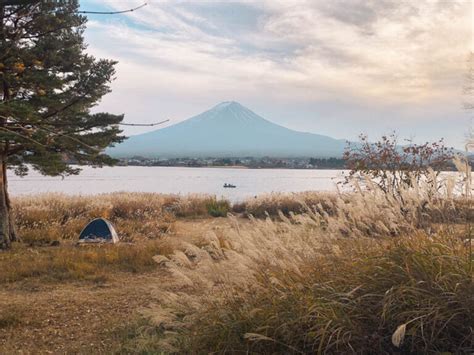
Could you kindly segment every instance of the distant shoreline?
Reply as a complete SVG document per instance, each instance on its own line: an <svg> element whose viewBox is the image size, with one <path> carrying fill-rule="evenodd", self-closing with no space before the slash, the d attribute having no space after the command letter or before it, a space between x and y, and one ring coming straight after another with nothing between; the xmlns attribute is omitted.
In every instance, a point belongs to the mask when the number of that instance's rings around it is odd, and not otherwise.
<svg viewBox="0 0 474 355"><path fill-rule="evenodd" d="M238 157L216 158L209 157L207 158L156 158L134 157L132 158L121 158L118 165L131 166L141 166L186 167L226 168L243 169L288 169L311 170L346 169L346 161L341 158L318 158L302 157L286 158L264 157Z"/></svg>
<svg viewBox="0 0 474 355"><path fill-rule="evenodd" d="M172 165L134 165L130 164L128 165L116 165L113 167L138 167L161 168L193 168L200 169L204 168L215 169L228 169L251 170L349 170L346 168L336 168L338 167L330 168L332 167L310 168L276 167L258 167L236 166L216 166L212 165L206 166L194 166Z"/></svg>
<svg viewBox="0 0 474 355"><path fill-rule="evenodd" d="M201 167L208 168L212 168L233 169L252 169L250 168L245 166L237 165L232 166L228 166L222 165L224 166L200 166L195 168L199 168Z"/></svg>

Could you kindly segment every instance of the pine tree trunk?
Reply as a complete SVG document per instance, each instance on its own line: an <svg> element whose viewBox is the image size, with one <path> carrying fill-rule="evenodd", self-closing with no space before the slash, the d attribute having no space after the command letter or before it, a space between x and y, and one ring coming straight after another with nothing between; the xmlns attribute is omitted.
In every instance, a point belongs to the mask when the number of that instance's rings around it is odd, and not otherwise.
<svg viewBox="0 0 474 355"><path fill-rule="evenodd" d="M7 181L6 167L6 163L4 159L0 158L1 169L0 170L0 249L7 249L11 246L11 242L16 240L16 235L14 225L12 220L11 211L11 206L7 188L8 188Z"/></svg>
<svg viewBox="0 0 474 355"><path fill-rule="evenodd" d="M5 199L8 213L9 221L9 232L10 240L13 241L17 241L18 239L15 226L14 216L12 212L11 202L10 197L8 190L7 166L7 165L5 161L2 164L2 170L4 178L4 185L3 183Z"/></svg>
<svg viewBox="0 0 474 355"><path fill-rule="evenodd" d="M0 156L0 227L0 249L8 249L15 238L15 235L11 221L10 210L10 203L8 195L7 187L6 164L6 153L2 152ZM4 48L5 39L3 31L4 29L4 7L2 3L0 6L0 39L2 42L2 48ZM4 102L8 101L8 87L6 81L2 79L2 101ZM0 125L4 126L4 118L1 119ZM8 142L2 142L5 146L7 146ZM6 151L5 147L3 147Z"/></svg>

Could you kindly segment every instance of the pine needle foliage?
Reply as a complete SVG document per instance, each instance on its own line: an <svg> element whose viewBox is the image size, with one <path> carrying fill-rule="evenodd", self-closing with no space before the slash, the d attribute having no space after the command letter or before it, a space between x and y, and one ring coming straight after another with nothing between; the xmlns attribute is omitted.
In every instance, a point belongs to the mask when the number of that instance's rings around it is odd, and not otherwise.
<svg viewBox="0 0 474 355"><path fill-rule="evenodd" d="M47 0L38 1L0 2L0 216L0 249L7 249L16 238L14 224L10 217L11 206L8 194L7 169L13 169L17 175L26 175L30 167L46 175L79 174L80 168L70 166L74 163L98 166L115 164L115 160L104 153L105 148L124 139L118 126L124 116L105 113L92 113L92 109L96 106L103 96L110 92L110 84L114 77L116 61L95 58L87 53L83 37L87 19L79 14L78 0Z"/></svg>
<svg viewBox="0 0 474 355"><path fill-rule="evenodd" d="M2 84L0 91L2 102L0 106L0 137L3 149L2 153L7 159L8 167L16 167L16 173L25 174L30 166L44 174L53 175L75 173L79 170L70 167L65 159L83 164L99 165L113 163L111 159L102 153L104 148L123 139L117 124L121 122L124 116L105 113L91 113L91 109L96 105L103 96L110 92L110 82L114 79L116 61L97 59L85 52L86 46L83 37L87 18L78 14L78 1L42 1L10 6L0 6L1 27L0 32L0 77Z"/></svg>

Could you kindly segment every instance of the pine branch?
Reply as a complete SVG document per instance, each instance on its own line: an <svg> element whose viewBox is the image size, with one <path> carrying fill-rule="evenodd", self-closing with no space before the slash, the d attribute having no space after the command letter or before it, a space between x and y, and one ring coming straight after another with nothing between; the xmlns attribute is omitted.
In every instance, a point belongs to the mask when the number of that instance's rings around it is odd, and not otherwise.
<svg viewBox="0 0 474 355"><path fill-rule="evenodd" d="M28 5L38 3L40 3L40 0L0 0L0 5L8 6L15 5Z"/></svg>
<svg viewBox="0 0 474 355"><path fill-rule="evenodd" d="M100 152L100 150L87 144L79 139L70 135L62 133L55 132L51 130L47 129L43 127L38 127L35 129L41 130L50 134L67 138L76 142L83 146L96 152ZM43 146L45 146L37 141L32 139L13 130L14 128L18 129L27 130L29 129L19 126L21 127L15 127L8 129L4 127L0 127L1 128L5 130L15 134L22 137L23 138L28 139L34 142ZM11 116L9 119L14 121L15 123L20 125L25 123L23 123L19 122L14 119ZM0 116L0 118L6 119L6 117L4 116Z"/></svg>
<svg viewBox="0 0 474 355"><path fill-rule="evenodd" d="M9 119L14 120L15 123L25 125L30 125L39 126L44 125L57 127L68 126L72 126L76 124L73 122L39 122L21 121L13 118L0 115L0 118L5 119ZM116 123L116 125L129 126L137 126L144 127L148 126L151 127L163 124L170 121L170 118L165 120L153 123L132 123L124 122ZM49 117L41 117L44 119ZM74 131L75 134L78 131ZM55 112L56 114L60 112ZM95 127L90 127L93 128ZM88 129L90 128L85 128Z"/></svg>
<svg viewBox="0 0 474 355"><path fill-rule="evenodd" d="M17 132L11 130L4 127L0 127L0 129L6 131L22 138L32 142L36 144L45 148L49 148L47 146L27 136L21 134Z"/></svg>
<svg viewBox="0 0 474 355"><path fill-rule="evenodd" d="M40 130L42 130L51 134L54 135L67 138L78 143L83 146L96 152L100 152L101 150L96 148L89 145L77 138L69 135L67 134L63 134L54 132L54 131L39 127L37 128Z"/></svg>
<svg viewBox="0 0 474 355"><path fill-rule="evenodd" d="M100 152L100 150L87 144L79 139L70 135L56 132L53 131L43 127L37 127L37 129L41 130L50 134L57 136L65 137L82 145L83 146L96 152ZM18 124L20 122L15 121L13 118L9 118ZM15 131L9 130L10 132L14 132ZM4 117L2 116L0 116L0 117Z"/></svg>

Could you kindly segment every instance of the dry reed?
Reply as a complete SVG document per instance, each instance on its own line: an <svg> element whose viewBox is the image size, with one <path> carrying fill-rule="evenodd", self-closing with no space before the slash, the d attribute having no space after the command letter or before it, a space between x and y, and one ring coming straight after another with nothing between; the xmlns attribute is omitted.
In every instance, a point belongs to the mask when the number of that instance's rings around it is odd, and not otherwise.
<svg viewBox="0 0 474 355"><path fill-rule="evenodd" d="M229 215L233 227L227 230L209 231L193 242L163 238L163 225L172 226L175 218L208 216L211 210L222 216L232 206L207 196L178 197L148 194L114 194L95 197L70 198L56 195L20 198L14 202L20 230L29 242L72 239L88 219L99 216L110 218L125 235L125 239L137 242L151 239L157 243L136 251L140 242L124 247L106 247L98 253L62 246L56 254L39 250L21 250L22 262L18 265L26 265L33 259L34 268L18 268L15 274L5 275L3 281L34 277L76 279L102 276L90 272L90 268L137 272L159 266L171 274L173 282L157 287L156 296L160 302L145 315L151 320L137 329L127 329L126 352L154 351L204 353L211 351L221 353L253 352L258 353L433 353L446 352L457 353L474 351L474 298L472 256L461 222L472 219L472 201L460 195L463 182L448 178L443 181L425 181L392 194L383 192L367 180L364 190L355 185L355 192L333 195L310 193L295 195L272 195L250 200L232 207L232 211L245 214L252 222L243 224L236 216Z"/></svg>
<svg viewBox="0 0 474 355"><path fill-rule="evenodd" d="M184 243L169 257L155 257L156 261L174 277L174 282L167 290L159 289L160 305L148 314L160 335L155 334L155 347L171 352L264 353L435 353L444 352L457 353L474 351L474 289L472 264L462 229L457 227L458 217L451 226L433 224L434 216L449 222L449 211L466 201L452 192L456 184L436 181L443 184L443 189L434 189L428 182L387 195L374 187L351 194L331 197L330 214L322 205L306 206L306 211L279 213L279 219L253 219L251 226L242 227L237 218L232 217L234 228L218 234L210 232L202 238L198 246Z"/></svg>

